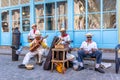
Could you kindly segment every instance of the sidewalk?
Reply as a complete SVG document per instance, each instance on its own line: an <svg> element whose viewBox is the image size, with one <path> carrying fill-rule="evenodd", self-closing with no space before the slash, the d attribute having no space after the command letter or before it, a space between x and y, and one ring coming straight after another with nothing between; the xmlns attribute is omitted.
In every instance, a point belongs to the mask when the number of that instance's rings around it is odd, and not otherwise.
<svg viewBox="0 0 120 80"><path fill-rule="evenodd" d="M120 70L118 74L115 73L115 65L113 62L112 65L110 68L104 69L105 73L106 74L102 74L100 73L95 71L94 68L94 63L91 64L91 61L90 64L86 65L87 66L86 69L85 69L81 71L76 71L71 68L67 69L68 70L64 73L66 74L61 74L54 70L52 73L49 69L48 71L43 69L43 65L41 66L36 65L34 60L30 60L30 63L34 65L35 68L32 70L20 69L19 70L18 65L22 63L24 56L19 56L19 60L17 61L12 61L11 56L12 52L11 48L7 47L8 48L4 47L0 47L0 73L1 77L0 75L0 80L120 80ZM112 53L106 52L104 52L103 55L103 59L112 60L114 60L114 56L115 56L113 52ZM22 52L23 55L27 53L28 52L28 48L24 48ZM76 55L76 51L72 51L74 52L72 53ZM87 63L89 63L89 61L84 62ZM47 55L46 53L45 55Z"/></svg>
<svg viewBox="0 0 120 80"><path fill-rule="evenodd" d="M11 55L0 55L0 80L120 80L120 70L118 74L115 73L115 65L113 62L112 65L110 68L104 69L105 73L106 74L102 74L98 72L94 71L94 67L92 67L92 70L90 65L88 65L88 68L81 71L76 71L71 68L67 69L68 70L64 73L66 74L61 74L54 70L52 73L49 69L48 71L43 69L43 65L41 66L36 65L35 62L31 61L33 62L29 62L33 64L35 68L32 70L20 69L19 70L18 65L21 64L24 57L25 56L20 56L19 59L19 61L12 61L11 59ZM93 63L92 65L94 65Z"/></svg>
<svg viewBox="0 0 120 80"><path fill-rule="evenodd" d="M104 51L103 49L102 60L105 61L110 62L114 62L115 58L115 54L114 50L109 50L105 49ZM11 55L12 53L12 49L8 46L0 46L0 55ZM24 47L22 52L21 55L25 55L28 51L29 53L29 48L28 47ZM75 54L73 55L77 56L77 50L75 50L71 52L73 53L71 54ZM45 55L46 57L48 52L48 50Z"/></svg>

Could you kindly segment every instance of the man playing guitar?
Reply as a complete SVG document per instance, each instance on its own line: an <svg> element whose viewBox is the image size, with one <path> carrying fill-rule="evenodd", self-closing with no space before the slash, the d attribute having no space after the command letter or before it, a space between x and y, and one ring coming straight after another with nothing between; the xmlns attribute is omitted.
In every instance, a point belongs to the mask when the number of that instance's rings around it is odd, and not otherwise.
<svg viewBox="0 0 120 80"><path fill-rule="evenodd" d="M32 42L33 41L35 37L35 33L39 33L39 30L37 30L37 25L35 24L32 25L32 29L28 34L28 42ZM21 52L23 48L23 46L19 46L21 47L16 51L16 54L21 54Z"/></svg>
<svg viewBox="0 0 120 80"><path fill-rule="evenodd" d="M45 39L42 38L40 33L36 33L35 35L35 39L30 43L30 48L36 46L34 45L39 44L37 48L34 50L27 53L24 58L22 64L21 64L17 67L22 68L26 68L26 66L29 62L29 60L37 54L39 56L38 63L36 64L42 65L42 56L44 52L44 48L47 48L47 44L45 40ZM43 44L44 42L44 46Z"/></svg>

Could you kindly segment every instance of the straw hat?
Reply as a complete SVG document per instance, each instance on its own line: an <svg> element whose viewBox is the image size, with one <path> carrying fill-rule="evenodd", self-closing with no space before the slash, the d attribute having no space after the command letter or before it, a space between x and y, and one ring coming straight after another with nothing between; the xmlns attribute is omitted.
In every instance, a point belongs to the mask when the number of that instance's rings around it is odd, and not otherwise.
<svg viewBox="0 0 120 80"><path fill-rule="evenodd" d="M85 35L86 37L91 36L93 36L93 34L91 33L86 33Z"/></svg>
<svg viewBox="0 0 120 80"><path fill-rule="evenodd" d="M27 64L26 67L26 69L30 70L34 69L34 65L30 64Z"/></svg>
<svg viewBox="0 0 120 80"><path fill-rule="evenodd" d="M65 31L67 30L63 27L60 29L60 32Z"/></svg>
<svg viewBox="0 0 120 80"><path fill-rule="evenodd" d="M40 32L36 32L35 35L35 37L37 37L41 36Z"/></svg>
<svg viewBox="0 0 120 80"><path fill-rule="evenodd" d="M32 29L35 25L37 28L37 25L36 24L32 24Z"/></svg>

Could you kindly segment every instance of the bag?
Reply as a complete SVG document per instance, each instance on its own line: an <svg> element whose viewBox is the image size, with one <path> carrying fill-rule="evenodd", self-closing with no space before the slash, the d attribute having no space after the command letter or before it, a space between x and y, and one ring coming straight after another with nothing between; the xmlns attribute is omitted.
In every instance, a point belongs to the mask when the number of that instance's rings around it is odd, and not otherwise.
<svg viewBox="0 0 120 80"><path fill-rule="evenodd" d="M65 66L64 69L62 69L63 65L62 63L58 62L59 63L54 63L56 66L56 71L60 73L64 74L66 70Z"/></svg>

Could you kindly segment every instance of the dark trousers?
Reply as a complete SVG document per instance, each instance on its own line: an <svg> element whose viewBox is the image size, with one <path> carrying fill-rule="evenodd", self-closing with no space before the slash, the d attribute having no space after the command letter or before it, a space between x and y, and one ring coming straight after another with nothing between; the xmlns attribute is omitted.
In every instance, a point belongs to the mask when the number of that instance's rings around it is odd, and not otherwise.
<svg viewBox="0 0 120 80"><path fill-rule="evenodd" d="M102 52L98 50L93 53L87 54L86 55L84 50L79 50L78 53L78 60L79 62L83 62L83 58L87 56L94 57L96 58L96 63L99 64L101 63L102 59Z"/></svg>

